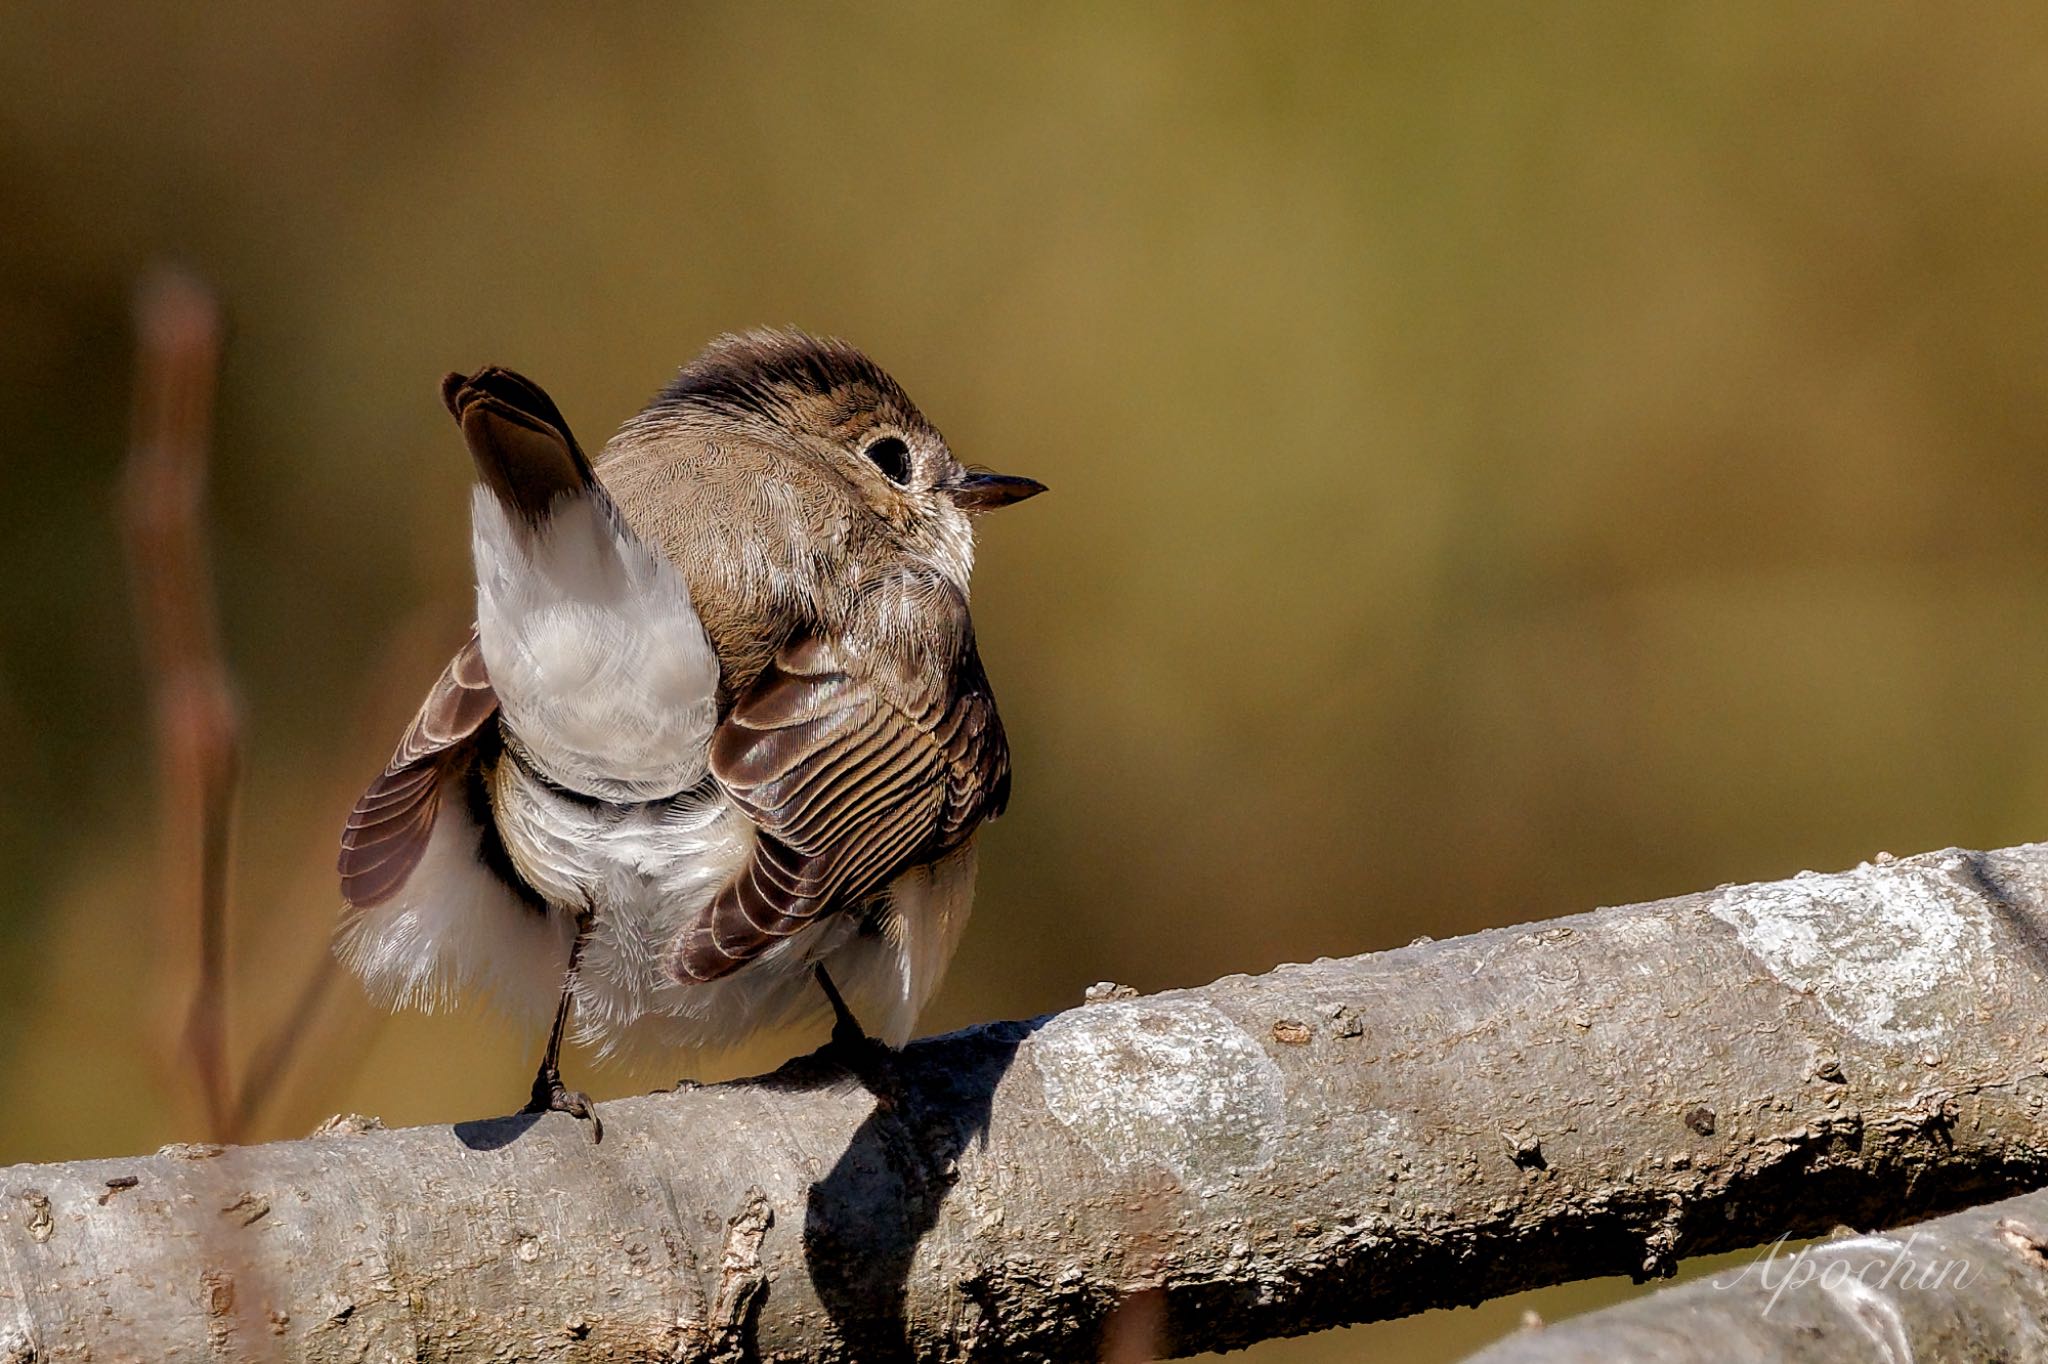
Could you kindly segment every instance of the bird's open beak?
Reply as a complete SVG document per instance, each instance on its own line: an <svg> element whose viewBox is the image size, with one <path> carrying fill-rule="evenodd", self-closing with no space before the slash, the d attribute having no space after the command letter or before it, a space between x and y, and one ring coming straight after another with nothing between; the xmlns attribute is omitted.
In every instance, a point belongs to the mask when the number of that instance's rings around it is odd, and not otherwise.
<svg viewBox="0 0 2048 1364"><path fill-rule="evenodd" d="M1031 478L970 471L949 487L949 495L957 506L970 513L980 513L1027 499L1045 491L1047 486Z"/></svg>

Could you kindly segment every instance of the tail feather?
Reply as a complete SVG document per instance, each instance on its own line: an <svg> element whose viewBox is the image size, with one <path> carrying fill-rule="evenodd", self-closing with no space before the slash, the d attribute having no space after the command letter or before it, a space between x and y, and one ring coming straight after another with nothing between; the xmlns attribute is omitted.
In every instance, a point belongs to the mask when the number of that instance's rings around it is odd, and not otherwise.
<svg viewBox="0 0 2048 1364"><path fill-rule="evenodd" d="M595 486L595 474L556 405L541 388L513 371L489 366L469 376L451 372L442 382L443 399L460 427L482 482L499 502L531 526L541 526L564 497L583 494Z"/></svg>
<svg viewBox="0 0 2048 1364"><path fill-rule="evenodd" d="M504 724L523 756L554 784L606 800L639 801L672 796L704 779L706 739L714 725L718 666L676 565L634 533L597 477L555 405L537 386L511 371L493 367L444 380L443 397L459 423L480 478L472 503L472 549L477 571L479 645Z"/></svg>

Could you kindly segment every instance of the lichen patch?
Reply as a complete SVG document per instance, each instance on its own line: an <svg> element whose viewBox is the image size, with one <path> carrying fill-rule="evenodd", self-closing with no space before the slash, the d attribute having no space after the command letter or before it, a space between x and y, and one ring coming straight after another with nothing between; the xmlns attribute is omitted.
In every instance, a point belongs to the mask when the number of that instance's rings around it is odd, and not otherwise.
<svg viewBox="0 0 2048 1364"><path fill-rule="evenodd" d="M1193 1192L1214 1192L1269 1162L1282 1129L1285 1089L1280 1071L1262 1046L1221 1012L1202 1002L1108 1001L1058 1016L1036 1034L1030 1044L1050 1110L1114 1171L1164 1170Z"/></svg>
<svg viewBox="0 0 2048 1364"><path fill-rule="evenodd" d="M1894 1046L1932 1042L1950 1033L1954 1000L1982 998L1997 970L1989 908L1954 872L1953 860L1936 863L1931 860L1874 865L1829 875L1805 875L1786 882L1725 888L1708 897L1706 910L1733 927L1739 940L1782 982L1812 996L1839 1026L1868 1041Z"/></svg>

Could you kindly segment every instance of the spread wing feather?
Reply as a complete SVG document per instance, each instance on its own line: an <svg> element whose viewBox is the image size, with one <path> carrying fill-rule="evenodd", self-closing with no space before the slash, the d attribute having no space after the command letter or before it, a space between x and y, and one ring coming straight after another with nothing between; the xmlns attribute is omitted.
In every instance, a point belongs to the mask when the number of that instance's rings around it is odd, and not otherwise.
<svg viewBox="0 0 2048 1364"><path fill-rule="evenodd" d="M1000 813L1008 793L1008 761L1005 737L970 633L957 666L922 679L910 668L854 656L842 646L812 636L784 649L736 704L711 741L710 771L760 831L751 860L680 937L669 966L680 980L711 980L727 974L789 934L872 893L919 855L935 855L962 844L978 823Z"/></svg>
<svg viewBox="0 0 2048 1364"><path fill-rule="evenodd" d="M356 910L387 902L401 888L423 857L439 811L442 777L470 759L477 731L496 713L498 703L486 673L475 630L440 675L383 773L369 787L353 808L344 829L338 866L345 903Z"/></svg>

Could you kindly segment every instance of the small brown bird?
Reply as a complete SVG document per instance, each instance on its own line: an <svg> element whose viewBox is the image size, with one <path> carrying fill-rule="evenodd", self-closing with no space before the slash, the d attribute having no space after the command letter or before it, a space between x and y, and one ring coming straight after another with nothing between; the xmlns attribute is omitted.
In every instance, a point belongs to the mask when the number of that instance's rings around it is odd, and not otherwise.
<svg viewBox="0 0 2048 1364"><path fill-rule="evenodd" d="M792 331L721 337L588 461L550 397L522 376L495 367L442 384L481 479L471 504L477 623L346 824L339 866L346 907L336 949L383 1004L431 1008L473 987L511 1011L555 1018L528 1108L595 1117L558 1072L564 1025L602 1054L664 1046L713 1050L831 1006L840 1042L864 1041L847 1001L901 1046L947 965L971 905L977 827L1003 811L1010 780L1007 746L968 613L974 515L1043 492L1041 483L966 469L894 380L854 347Z"/></svg>

